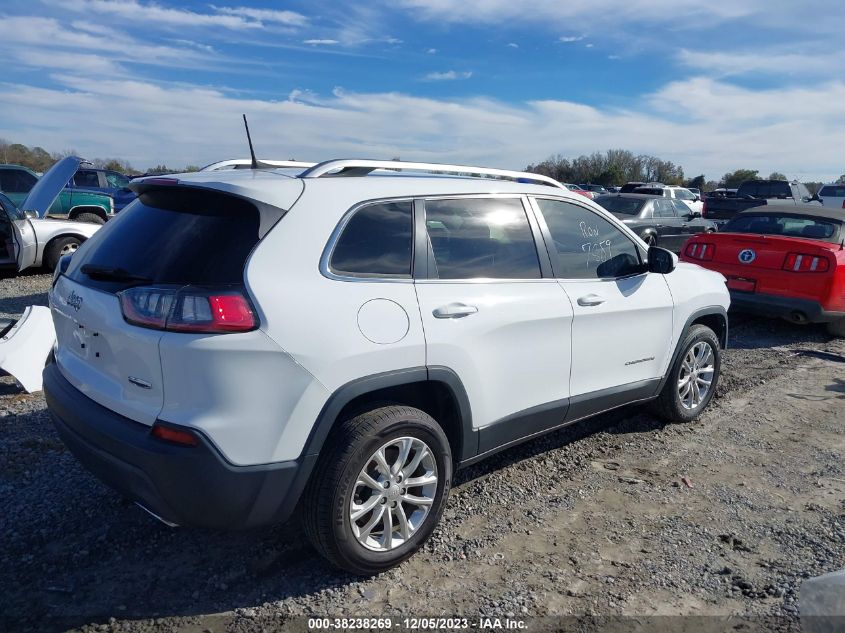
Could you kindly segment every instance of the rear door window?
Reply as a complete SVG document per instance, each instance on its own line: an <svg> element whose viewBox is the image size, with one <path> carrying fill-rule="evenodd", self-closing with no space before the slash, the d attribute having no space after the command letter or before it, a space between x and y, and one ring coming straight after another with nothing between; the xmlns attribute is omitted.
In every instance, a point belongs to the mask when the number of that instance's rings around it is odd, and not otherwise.
<svg viewBox="0 0 845 633"><path fill-rule="evenodd" d="M73 179L75 185L78 187L99 188L99 177L97 171L93 170L78 170Z"/></svg>
<svg viewBox="0 0 845 633"><path fill-rule="evenodd" d="M485 199L425 200L426 226L433 253L437 276L441 279L466 279L481 278L504 279L536 279L542 276L534 238L522 203L520 199L493 198Z"/></svg>
<svg viewBox="0 0 845 633"><path fill-rule="evenodd" d="M413 209L411 201L373 203L355 211L343 228L332 252L330 260L330 269L335 273L341 275L362 276L411 277L413 230Z"/></svg>
<svg viewBox="0 0 845 633"><path fill-rule="evenodd" d="M653 217L658 218L672 218L676 216L675 210L671 199L659 199L653 201Z"/></svg>
<svg viewBox="0 0 845 633"><path fill-rule="evenodd" d="M631 239L618 227L597 213L571 203L559 200L537 199L537 203L549 228L558 260L555 270L558 278L575 279L594 279L617 278L643 272L640 251Z"/></svg>

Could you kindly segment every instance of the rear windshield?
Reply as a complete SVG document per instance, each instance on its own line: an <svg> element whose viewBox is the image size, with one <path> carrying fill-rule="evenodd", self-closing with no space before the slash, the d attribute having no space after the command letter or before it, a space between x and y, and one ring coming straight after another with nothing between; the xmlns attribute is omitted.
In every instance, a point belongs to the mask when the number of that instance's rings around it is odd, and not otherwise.
<svg viewBox="0 0 845 633"><path fill-rule="evenodd" d="M117 218L107 223L73 259L67 275L79 283L111 291L140 283L173 284L242 284L246 259L259 240L260 215L257 208L243 199L221 193L175 187L142 193L134 204L121 211ZM132 276L133 280L92 279L90 274L82 273L83 269L119 270L122 277Z"/></svg>
<svg viewBox="0 0 845 633"><path fill-rule="evenodd" d="M723 226L722 232L746 233L815 239L829 242L838 243L841 227L841 223L834 220L810 216L781 214L755 214L751 215L739 215Z"/></svg>
<svg viewBox="0 0 845 633"><path fill-rule="evenodd" d="M841 185L827 185L822 188L819 193L819 197L845 197L845 184Z"/></svg>
<svg viewBox="0 0 845 633"><path fill-rule="evenodd" d="M595 201L604 208L610 212L616 214L630 215L633 216L638 215L646 200L641 199L612 196L600 196Z"/></svg>

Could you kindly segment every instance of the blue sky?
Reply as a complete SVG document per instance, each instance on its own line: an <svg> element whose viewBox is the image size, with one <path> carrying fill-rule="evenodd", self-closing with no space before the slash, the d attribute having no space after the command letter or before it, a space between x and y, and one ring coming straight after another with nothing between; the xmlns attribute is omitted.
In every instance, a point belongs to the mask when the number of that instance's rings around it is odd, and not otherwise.
<svg viewBox="0 0 845 633"><path fill-rule="evenodd" d="M444 0L372 0L356 3L272 2L148 2L141 0L6 0L0 4L0 53L5 61L0 83L0 138L55 150L74 148L85 156L126 158L136 166L201 164L246 155L239 115L247 112L259 154L266 158L392 157L519 168L558 153L569 156L620 147L682 163L688 176L704 173L712 179L739 167L781 172L805 179L832 179L845 172L845 88L841 70L845 65L845 7L833 0L740 0L707 3L700 0L522 0L480 0L457 3Z"/></svg>

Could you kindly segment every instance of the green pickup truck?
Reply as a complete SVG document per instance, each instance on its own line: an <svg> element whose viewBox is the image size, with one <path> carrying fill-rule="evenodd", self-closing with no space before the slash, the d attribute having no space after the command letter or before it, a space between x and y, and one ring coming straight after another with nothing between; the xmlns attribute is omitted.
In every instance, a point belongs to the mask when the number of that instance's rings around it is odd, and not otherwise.
<svg viewBox="0 0 845 633"><path fill-rule="evenodd" d="M103 224L114 215L114 201L111 196L101 193L73 187L66 187L59 195L47 211L47 217L62 218L98 224ZM8 196L16 205L20 205L38 180L37 174L25 167L17 165L0 164L0 190Z"/></svg>

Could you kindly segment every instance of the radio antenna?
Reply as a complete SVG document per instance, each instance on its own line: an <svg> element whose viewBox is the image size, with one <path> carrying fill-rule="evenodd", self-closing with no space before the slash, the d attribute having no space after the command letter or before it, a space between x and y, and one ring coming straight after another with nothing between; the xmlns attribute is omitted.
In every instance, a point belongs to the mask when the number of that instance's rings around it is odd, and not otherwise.
<svg viewBox="0 0 845 633"><path fill-rule="evenodd" d="M242 114L245 128L249 146L251 158L251 169L255 170L259 168L259 166L252 143L249 129L246 115Z"/></svg>

